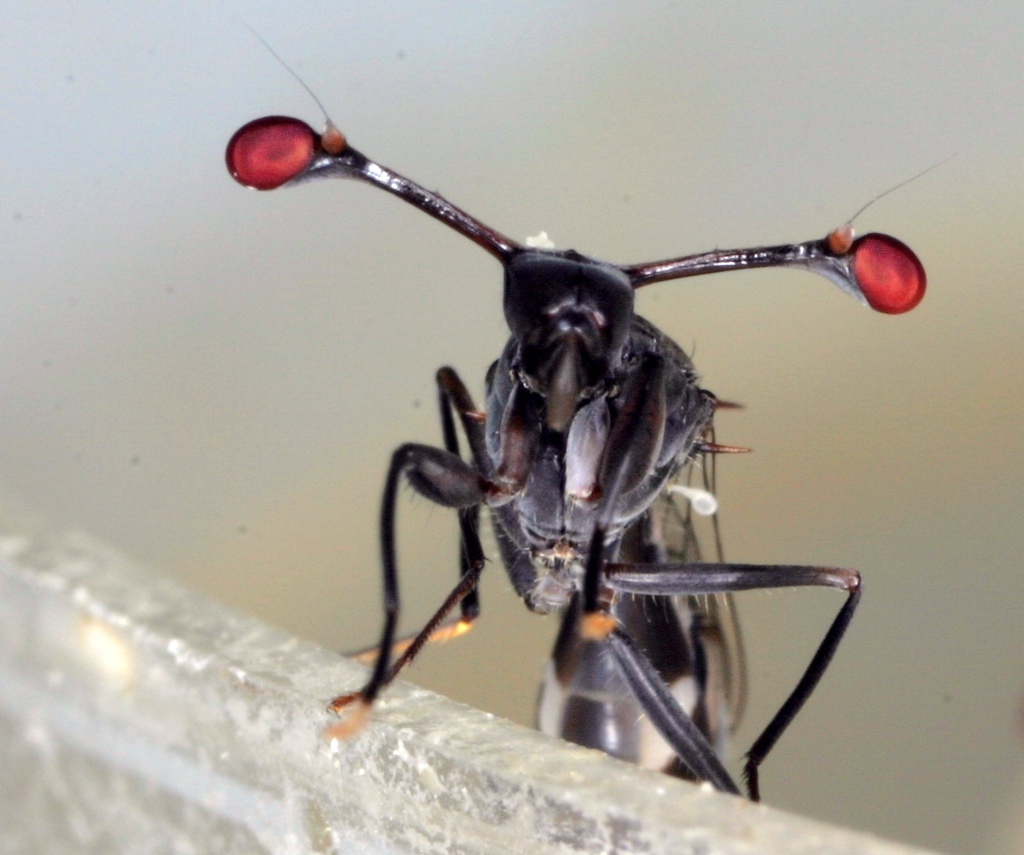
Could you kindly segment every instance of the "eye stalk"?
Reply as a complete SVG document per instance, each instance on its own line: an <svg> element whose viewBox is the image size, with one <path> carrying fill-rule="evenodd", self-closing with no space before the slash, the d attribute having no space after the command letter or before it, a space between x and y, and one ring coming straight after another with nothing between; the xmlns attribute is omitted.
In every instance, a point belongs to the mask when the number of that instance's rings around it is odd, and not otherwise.
<svg viewBox="0 0 1024 855"><path fill-rule="evenodd" d="M888 235L872 233L854 240L852 227L845 225L834 230L824 239L795 244L732 250L723 250L619 268L629 277L635 288L656 282L733 270L770 267L788 267L804 269L824 277L861 303L885 314L900 314L911 310L923 299L926 288L926 273L920 260L906 244Z"/></svg>
<svg viewBox="0 0 1024 855"><path fill-rule="evenodd" d="M355 179L382 188L444 223L497 257L506 269L506 317L513 334L523 342L527 333L545 338L551 364L531 377L542 387L556 378L565 395L574 388L584 389L599 368L614 369L632 312L632 290L654 282L732 270L761 267L799 267L823 276L860 302L886 314L900 314L917 306L926 291L925 268L911 249L894 237L872 233L855 240L849 224L834 230L825 239L796 244L712 252L629 266L610 265L575 253L532 249L509 239L440 196L357 152L331 122L320 135L302 120L273 115L249 123L233 135L226 149L227 170L241 185L261 190L270 190L316 178L335 177ZM568 350L554 344L558 325L572 331L573 345ZM557 315L575 306L581 316Z"/></svg>

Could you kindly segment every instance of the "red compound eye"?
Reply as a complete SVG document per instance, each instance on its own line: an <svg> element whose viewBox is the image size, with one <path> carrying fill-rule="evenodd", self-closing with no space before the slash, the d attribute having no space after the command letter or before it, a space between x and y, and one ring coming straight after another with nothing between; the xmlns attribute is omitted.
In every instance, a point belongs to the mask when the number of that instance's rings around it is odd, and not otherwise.
<svg viewBox="0 0 1024 855"><path fill-rule="evenodd" d="M904 313L914 308L923 298L926 288L926 274L923 266L913 251L899 240L885 234L873 233L864 236L854 242L851 249L853 257L852 268L856 281L871 307L880 312L891 314Z"/></svg>
<svg viewBox="0 0 1024 855"><path fill-rule="evenodd" d="M226 150L226 161L229 173L242 185L259 190L275 189L300 174L309 166L317 147L318 137L306 123L290 117L272 116L250 122L237 131L231 139Z"/></svg>

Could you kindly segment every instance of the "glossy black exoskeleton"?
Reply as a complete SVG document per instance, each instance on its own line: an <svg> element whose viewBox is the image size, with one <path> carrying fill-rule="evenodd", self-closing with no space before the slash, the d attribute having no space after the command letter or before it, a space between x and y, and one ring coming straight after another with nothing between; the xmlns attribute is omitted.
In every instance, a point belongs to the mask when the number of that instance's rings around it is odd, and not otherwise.
<svg viewBox="0 0 1024 855"><path fill-rule="evenodd" d="M228 170L241 184L263 190L325 176L359 179L393 193L477 243L500 261L505 271L504 306L511 337L488 374L486 410L480 413L453 369L437 372L445 449L410 443L395 450L387 476L381 514L385 620L371 676L361 691L334 699L332 708L346 716L336 732L354 731L379 693L459 607L463 626L479 613L475 589L485 561L478 533L478 509L487 505L493 516L503 561L514 588L532 610L565 615L538 709L543 729L656 768L710 782L721 791L740 791L719 758L742 701L742 661L727 595L746 589L794 586L831 586L848 596L798 684L748 752L744 772L751 798L758 798L758 766L816 687L853 616L860 594L860 576L851 570L823 567L749 565L700 561L688 516L681 517L676 549L664 538L660 507L669 483L701 455L727 449L714 443L711 431L716 399L701 387L690 359L669 338L634 313L634 290L651 282L750 267L793 266L821 274L879 312L898 313L912 309L925 293L925 271L911 250L892 237L872 233L855 241L848 226L805 244L719 251L624 267L565 251L524 246L500 234L439 196L356 152L332 124L320 135L297 119L268 116L237 131L227 149ZM461 579L428 624L394 660L399 599L395 547L396 496L402 478L424 497L459 511L462 544ZM471 463L460 458L455 417L469 440Z"/></svg>

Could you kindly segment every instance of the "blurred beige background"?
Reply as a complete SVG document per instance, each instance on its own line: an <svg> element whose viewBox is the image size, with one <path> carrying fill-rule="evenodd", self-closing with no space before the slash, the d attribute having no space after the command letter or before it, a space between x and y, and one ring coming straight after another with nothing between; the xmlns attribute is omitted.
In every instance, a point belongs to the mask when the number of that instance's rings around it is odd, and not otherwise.
<svg viewBox="0 0 1024 855"><path fill-rule="evenodd" d="M438 441L433 369L452 363L476 391L504 339L498 266L485 254L397 200L357 184L331 183L268 194L242 191L224 173L223 146L240 123L273 112L320 120L316 106L243 26L256 27L313 87L357 148L447 196L511 237L547 230L557 244L620 262L818 237L872 197L955 151L953 161L871 207L857 225L896 234L915 248L930 272L929 296L914 314L891 319L863 310L826 283L799 272L747 273L645 288L639 308L695 355L708 387L747 408L720 416L718 439L757 450L719 462L722 521L731 560L853 565L865 575L864 605L823 686L763 768L763 793L770 804L952 852L1014 852L1024 781L1024 574L1022 570L1021 190L1024 186L1024 9L1014 5L762 4L444 4L381 3L167 5L8 3L0 36L2 73L0 205L0 484L59 525L79 525L221 599L340 651L371 643L380 624L376 516L387 455L402 440ZM411 679L526 723L556 623L527 614L494 564L483 592L485 615L469 638L426 653ZM736 747L739 755L789 690L841 601L831 592L746 593L740 603L749 649L753 701ZM430 613L455 576L455 524L449 513L410 499L402 513L405 626L412 629Z"/></svg>

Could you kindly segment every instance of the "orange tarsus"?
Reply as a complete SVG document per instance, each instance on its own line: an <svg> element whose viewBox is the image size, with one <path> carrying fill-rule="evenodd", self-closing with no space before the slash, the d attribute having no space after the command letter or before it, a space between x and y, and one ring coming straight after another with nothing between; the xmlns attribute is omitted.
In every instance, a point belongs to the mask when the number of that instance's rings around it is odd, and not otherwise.
<svg viewBox="0 0 1024 855"><path fill-rule="evenodd" d="M584 615L582 619L580 632L583 639L593 641L604 641L616 626L616 621L611 615L605 612L591 612Z"/></svg>
<svg viewBox="0 0 1024 855"><path fill-rule="evenodd" d="M359 703L347 713L343 719L337 723L324 729L324 737L329 740L334 739L345 740L350 738L360 731L365 725L368 719L370 708L370 704L357 695L346 697L353 698L359 697ZM336 699L331 705L333 709L339 699Z"/></svg>

